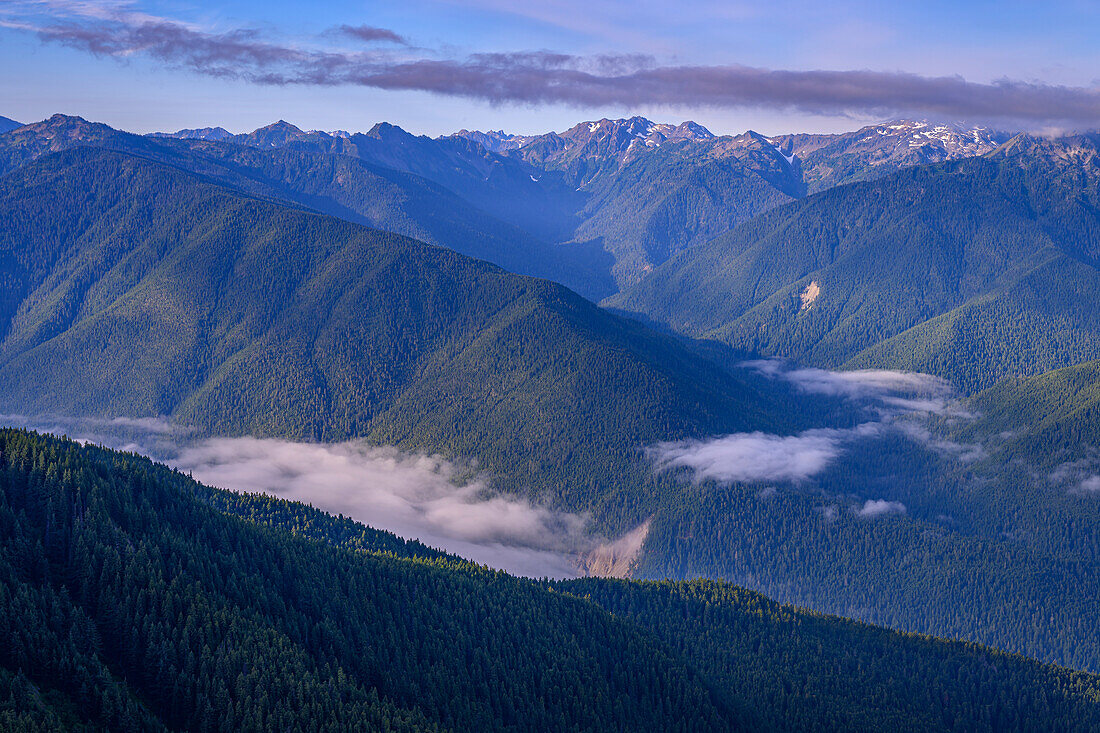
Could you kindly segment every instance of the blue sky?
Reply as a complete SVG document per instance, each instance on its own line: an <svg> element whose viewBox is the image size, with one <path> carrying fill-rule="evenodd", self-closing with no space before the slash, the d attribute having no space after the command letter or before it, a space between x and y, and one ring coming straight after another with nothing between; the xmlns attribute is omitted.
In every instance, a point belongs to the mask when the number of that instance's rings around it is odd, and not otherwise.
<svg viewBox="0 0 1100 733"><path fill-rule="evenodd" d="M640 114L660 120L694 119L721 133L755 129L767 133L844 130L893 114L996 120L997 114L1033 129L1100 126L1089 117L1100 105L1094 98L1100 64L1100 2L738 2L681 2L544 0L537 2L435 0L303 2L231 0L209 4L184 1L0 0L0 114L26 122L61 111L140 132L220 124L234 131L249 130L282 117L304 128L362 130L383 119L432 136L463 128L500 128L523 133L565 128L582 119ZM251 31L244 42L278 50L278 61L221 57L218 75L184 47L213 40L223 46L243 30ZM407 43L364 42L332 30L342 25L390 29ZM373 80L401 67L399 89L357 82L365 63ZM145 23L182 30L185 37L149 41L138 32ZM511 56L485 64L480 54L517 54L532 52L561 54L567 62ZM829 104L830 94L860 87L852 103ZM833 79L785 72L877 72ZM725 90L745 83L745 66L752 72L746 99ZM586 90L573 94L573 71L586 76ZM407 70L434 63L429 82ZM477 70L470 81L451 81L450 72ZM701 83L696 69L717 70L713 82ZM945 76L970 85L923 83ZM919 89L895 94L910 83ZM274 74L279 83L261 83Z"/></svg>

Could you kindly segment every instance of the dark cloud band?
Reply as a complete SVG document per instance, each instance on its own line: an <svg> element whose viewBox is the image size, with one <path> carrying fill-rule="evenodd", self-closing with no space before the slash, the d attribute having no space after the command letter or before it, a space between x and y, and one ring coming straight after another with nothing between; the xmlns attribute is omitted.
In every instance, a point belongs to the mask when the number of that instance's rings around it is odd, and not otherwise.
<svg viewBox="0 0 1100 733"><path fill-rule="evenodd" d="M402 45L408 45L407 39L392 30L364 25L354 26L342 25L332 30L340 34L368 43L381 42L387 42Z"/></svg>
<svg viewBox="0 0 1100 733"><path fill-rule="evenodd" d="M170 22L81 21L39 27L40 38L102 56L125 58L141 55L211 76L242 79L266 85L355 85L390 90L413 90L489 101L493 103L562 104L584 107L658 105L708 107L767 107L823 114L919 114L981 120L1014 120L1032 123L1096 127L1100 119L1099 90L1005 80L987 84L969 82L960 77L926 77L907 73L864 71L788 71L736 66L660 66L646 56L580 57L547 52L482 54L465 58L409 57L407 47L398 53L374 49L355 53L310 50L276 43L248 29L215 35ZM387 41L405 45L403 37L387 29L345 26L334 30L368 41Z"/></svg>

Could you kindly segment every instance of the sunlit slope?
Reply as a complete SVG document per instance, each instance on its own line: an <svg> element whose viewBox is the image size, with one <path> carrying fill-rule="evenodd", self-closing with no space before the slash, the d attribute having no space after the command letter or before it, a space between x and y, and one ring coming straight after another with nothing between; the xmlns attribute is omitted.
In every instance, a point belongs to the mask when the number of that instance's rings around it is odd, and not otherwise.
<svg viewBox="0 0 1100 733"><path fill-rule="evenodd" d="M639 462L638 447L668 437L758 428L779 429L798 417L783 408L784 392L759 381L750 384L693 355L675 340L603 311L560 285L514 275L455 253L325 216L245 196L172 168L117 152L83 149L51 155L0 179L0 255L5 286L0 307L0 411L92 415L164 415L213 433L333 440L356 436L480 460L484 469L510 477L518 489L536 491L586 509L618 492L616 511L637 514L654 479Z"/></svg>
<svg viewBox="0 0 1100 733"><path fill-rule="evenodd" d="M634 288L609 300L609 305L693 335L719 339L738 348L824 366L906 368L939 374L969 393L988 386L1004 375L1037 373L1100 357L1100 237L1095 140L1084 138L1051 151L1046 144L1017 139L986 157L903 171L878 181L839 187L771 211L706 244L678 256Z"/></svg>

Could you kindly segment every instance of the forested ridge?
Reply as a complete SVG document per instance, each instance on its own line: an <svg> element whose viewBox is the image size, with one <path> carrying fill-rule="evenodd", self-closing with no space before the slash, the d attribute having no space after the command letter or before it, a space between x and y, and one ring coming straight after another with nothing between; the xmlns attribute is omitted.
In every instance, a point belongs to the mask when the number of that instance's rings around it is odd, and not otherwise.
<svg viewBox="0 0 1100 733"><path fill-rule="evenodd" d="M6 286L0 304L0 410L23 414L164 415L214 434L245 434L331 441L356 437L481 461L483 467L517 490L541 495L565 506L611 512L614 520L629 523L643 518L658 481L640 461L637 446L670 436L760 428L784 430L800 418L777 409L797 397L749 375L734 376L673 339L604 312L560 285L518 276L443 249L235 192L182 171L127 154L84 148L53 154L0 178L0 261Z"/></svg>
<svg viewBox="0 0 1100 733"><path fill-rule="evenodd" d="M495 170L479 193L490 203L526 168L504 166L466 144L396 146L402 132L381 128L353 142L356 150L315 150L306 144L156 142L63 121L73 138L54 142L40 133L0 145L0 413L161 417L197 436L251 435L326 442L352 439L465 461L494 490L589 518L601 541L648 522L636 577L690 579L705 574L765 593L781 602L946 638L960 638L1078 669L1100 671L1100 510L1096 362L1035 374L1099 356L1095 167L1090 137L1073 142L1018 139L983 159L906 171L833 190L765 215L659 269L646 282L671 294L649 318L713 341L679 338L619 317L550 281L519 276L456 252L362 226L363 221L441 242L465 235L473 253L506 250L525 258L516 225L456 199L437 178ZM103 616L95 599L125 597L136 576L94 574L61 557L56 528L76 521L48 513L26 526L42 539L12 539L11 587L18 589L37 669L81 669L75 689L44 682L25 668L3 667L0 696L8 690L24 722L72 724L87 709L119 726L205 727L207 720L294 727L295 706L332 720L394 729L716 727L1038 728L1034 720L1093 720L1094 679L987 649L907 637L767 602L726 584L528 583L308 507L204 489L130 455L36 452L44 472L55 456L99 456L100 476L151 472L149 482L210 508L218 529L187 524L179 505L162 498L124 513L124 532L96 546L95 562L113 567L119 547L213 541L211 558L125 566L139 574L149 593ZM809 394L787 379L736 366L745 354L792 356L818 365L932 371L974 396L947 410L883 417L882 405ZM740 434L756 440L834 440L836 455L808 479L717 481L687 471L655 471L652 446L664 442ZM652 201L644 226L688 210L703 224L716 200L693 200L703 183L737 188L730 168L672 170L673 150L623 163L621 180L597 170L588 194L596 217L628 204L631 192L665 185L650 167L663 159L686 188ZM349 651L430 588L480 601L427 607L416 631L394 633L374 656ZM178 696L152 658L106 658L109 649L174 648L176 670L191 669L190 707L154 706ZM381 585L411 589L403 596L378 595L377 617L349 615L313 579L331 576L346 595ZM492 639L455 621L508 612L517 622ZM635 677L668 694L644 703L662 712L622 705ZM468 641L465 658L432 647L438 617L446 633ZM269 536L307 571L284 575L285 561L263 565ZM418 650L393 679L411 679L403 688L370 672ZM277 657L291 660L286 677L248 677ZM461 662L481 670L462 691L447 674ZM593 693L583 672L598 662L609 685ZM239 563L259 564L254 579L229 582ZM533 632L544 643L532 660L517 651ZM484 705L485 689L508 686L507 702ZM175 635L184 617L197 619L186 642ZM163 533L131 539L147 519ZM852 438L859 423L879 425L870 437ZM279 691L278 699L256 697L265 685ZM172 521L198 534L172 536Z"/></svg>
<svg viewBox="0 0 1100 733"><path fill-rule="evenodd" d="M1100 171L1094 137L1039 142L1022 135L986 156L904 170L877 181L840 186L771 211L671 260L630 290L610 299L607 304L696 336L718 339L744 350L827 367L904 369L942 375L966 393L978 392L1006 376L1034 374L1100 357L1097 254L1100 250L1100 199L1096 196Z"/></svg>
<svg viewBox="0 0 1100 733"><path fill-rule="evenodd" d="M980 414L980 420L961 427L960 432L967 437L990 435L1002 436L999 448L1003 453L1018 454L1048 468L1063 462L1094 458L1095 447L1100 445L1100 361L1093 361L1034 376L1007 379L973 397L972 404Z"/></svg>
<svg viewBox="0 0 1100 733"><path fill-rule="evenodd" d="M142 137L78 118L58 115L26 127L14 134L0 137L0 174L7 173L45 156L77 147L95 147L127 153L185 170L248 194L292 203L347 220L407 236L494 263L516 273L552 279L592 298L610 292L607 277L600 274L606 254L583 247L557 247L540 236L492 215L435 180L371 162L344 148L264 147L239 143Z"/></svg>
<svg viewBox="0 0 1100 733"><path fill-rule="evenodd" d="M0 715L5 726L29 731L82 726L115 730L190 729L563 730L834 729L841 726L864 729L1087 730L1100 724L1100 684L1096 677L965 644L900 634L785 607L723 583L643 583L589 579L549 584L512 578L300 505L209 489L144 458L21 431L3 430L0 434L0 620L7 643L0 648Z"/></svg>
<svg viewBox="0 0 1100 733"><path fill-rule="evenodd" d="M637 573L645 577L720 577L792 602L899 628L955 636L1082 668L1098 670L1096 555L1087 551L1100 519L1083 507L1058 499L1059 513L1033 512L1037 499L1006 484L995 502L974 484L966 472L905 438L850 447L822 481L782 488L776 501L760 501L766 483L725 486L652 470L644 449L655 442L754 431L787 436L805 428L851 426L868 415L744 369L728 370L698 354L707 351L607 313L558 285L513 275L449 251L235 191L164 164L120 152L82 148L47 155L0 178L0 256L8 283L0 309L0 413L85 416L164 416L208 435L252 435L327 442L355 438L474 462L495 488L591 517L594 531L611 538L653 519ZM900 501L908 512L868 521L854 512L866 500ZM1057 522L1071 526L1058 543Z"/></svg>

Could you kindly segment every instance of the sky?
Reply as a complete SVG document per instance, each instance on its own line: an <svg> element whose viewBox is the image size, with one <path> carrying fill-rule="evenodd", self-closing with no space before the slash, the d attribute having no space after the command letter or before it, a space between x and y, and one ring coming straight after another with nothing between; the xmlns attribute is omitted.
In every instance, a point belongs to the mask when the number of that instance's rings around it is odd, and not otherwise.
<svg viewBox="0 0 1100 733"><path fill-rule="evenodd" d="M0 114L27 123L62 111L139 132L219 125L241 133L283 118L305 129L362 131L383 120L420 134L439 135L461 129L499 129L526 134L566 129L578 121L638 114L660 121L696 120L718 133L836 132L899 116L988 124L1006 129L1075 130L1100 128L1100 3L1083 0L886 3L857 0L816 0L653 2L646 0L437 0L292 2L285 0L223 0L215 4L178 0L0 0Z"/></svg>

